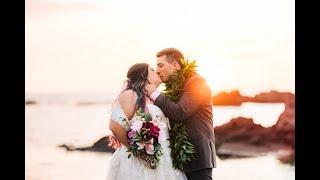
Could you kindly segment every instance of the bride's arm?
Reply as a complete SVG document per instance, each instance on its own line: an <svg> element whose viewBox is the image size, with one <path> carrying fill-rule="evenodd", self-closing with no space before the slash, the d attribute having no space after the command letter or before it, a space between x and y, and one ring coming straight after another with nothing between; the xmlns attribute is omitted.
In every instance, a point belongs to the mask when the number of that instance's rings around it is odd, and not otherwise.
<svg viewBox="0 0 320 180"><path fill-rule="evenodd" d="M131 90L127 90L120 95L118 99L122 109L128 119L131 119L133 116L135 112L136 101L136 96L135 92ZM127 133L125 129L119 124L116 122L112 120L110 120L109 124L109 128L112 132L113 134L119 142L127 147L129 147L129 145L127 137Z"/></svg>
<svg viewBox="0 0 320 180"><path fill-rule="evenodd" d="M129 145L127 137L127 133L125 129L120 125L112 120L110 120L109 124L109 128L113 134L120 143L124 145L128 148L129 148Z"/></svg>

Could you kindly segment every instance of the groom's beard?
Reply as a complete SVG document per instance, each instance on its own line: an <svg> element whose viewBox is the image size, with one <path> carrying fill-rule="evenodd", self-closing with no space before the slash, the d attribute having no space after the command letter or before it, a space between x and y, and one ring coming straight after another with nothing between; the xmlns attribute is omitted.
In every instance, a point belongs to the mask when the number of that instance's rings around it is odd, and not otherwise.
<svg viewBox="0 0 320 180"><path fill-rule="evenodd" d="M161 76L158 77L161 79L162 83L166 83L163 79L163 77Z"/></svg>
<svg viewBox="0 0 320 180"><path fill-rule="evenodd" d="M162 80L162 83L167 83L168 81L169 80L165 81Z"/></svg>
<svg viewBox="0 0 320 180"><path fill-rule="evenodd" d="M169 80L165 81L164 81L162 76L158 75L161 80L162 83L167 83L168 81Z"/></svg>
<svg viewBox="0 0 320 180"><path fill-rule="evenodd" d="M175 74L170 74L172 75L169 75L166 81L162 81L164 80L161 81L165 84L171 81L172 81L172 79L174 75Z"/></svg>
<svg viewBox="0 0 320 180"><path fill-rule="evenodd" d="M163 81L161 82L165 84L171 81L169 80L172 78L169 78L173 75L170 75L166 80L162 80L164 79L160 77L160 79Z"/></svg>

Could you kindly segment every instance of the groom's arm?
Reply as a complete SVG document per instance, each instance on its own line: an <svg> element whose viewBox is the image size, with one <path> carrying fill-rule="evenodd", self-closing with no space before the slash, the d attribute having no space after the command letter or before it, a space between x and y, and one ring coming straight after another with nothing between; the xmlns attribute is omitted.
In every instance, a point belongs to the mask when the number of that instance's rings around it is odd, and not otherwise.
<svg viewBox="0 0 320 180"><path fill-rule="evenodd" d="M153 96L155 103L155 105L157 105L169 119L174 121L177 122L182 122L197 112L203 102L205 98L211 98L211 94L210 89L207 84L205 80L201 78L195 78L191 80L185 85L183 94L178 102L176 103L170 100L169 98L162 94L157 94L157 92L151 94L151 99Z"/></svg>

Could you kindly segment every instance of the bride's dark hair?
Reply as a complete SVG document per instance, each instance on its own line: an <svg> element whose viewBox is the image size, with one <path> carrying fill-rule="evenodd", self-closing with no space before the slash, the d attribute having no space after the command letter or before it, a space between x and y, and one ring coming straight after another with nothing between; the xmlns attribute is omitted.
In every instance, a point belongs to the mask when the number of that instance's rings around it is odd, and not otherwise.
<svg viewBox="0 0 320 180"><path fill-rule="evenodd" d="M148 69L149 65L146 63L137 63L130 67L127 73L128 82L127 83L127 87L124 89L127 90L131 90L131 89L137 93L138 97L136 102L137 106L137 109L141 108L143 112L144 110L145 112L146 102L146 96L147 92L145 88L146 84L147 86L148 81L147 76L148 78Z"/></svg>

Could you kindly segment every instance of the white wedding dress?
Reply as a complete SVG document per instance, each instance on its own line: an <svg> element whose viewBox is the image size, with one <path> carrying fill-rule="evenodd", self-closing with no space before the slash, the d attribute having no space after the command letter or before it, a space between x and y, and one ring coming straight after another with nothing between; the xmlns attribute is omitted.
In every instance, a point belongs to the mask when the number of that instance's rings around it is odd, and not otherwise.
<svg viewBox="0 0 320 180"><path fill-rule="evenodd" d="M160 108L155 105L151 104L147 104L148 110L152 117L156 119L158 124L160 127L159 141L161 145L163 150L163 154L160 158L160 162L157 165L156 169L152 169L146 166L143 160L132 156L128 158L127 148L123 145L115 151L108 164L107 175L106 180L187 180L186 176L182 171L172 168L172 160L170 154L171 149L169 147L169 135L168 128L166 120L167 119L163 113ZM118 101L116 101L112 110L111 116L111 120L115 121L127 130L128 128L123 120L126 116L121 107ZM130 121L130 123L138 119L134 116Z"/></svg>

